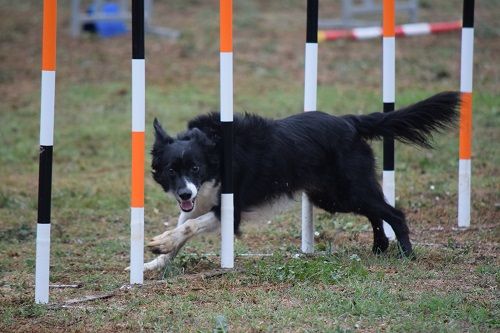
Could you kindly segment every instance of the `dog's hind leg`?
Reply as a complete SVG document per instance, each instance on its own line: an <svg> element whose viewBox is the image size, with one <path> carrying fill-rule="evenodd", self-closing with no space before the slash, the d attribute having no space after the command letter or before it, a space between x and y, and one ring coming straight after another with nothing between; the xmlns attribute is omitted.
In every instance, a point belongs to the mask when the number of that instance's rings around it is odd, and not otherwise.
<svg viewBox="0 0 500 333"><path fill-rule="evenodd" d="M385 208L383 212L382 218L391 226L394 231L402 251L402 253L405 257L414 258L414 255L409 237L409 229L406 223L404 213L388 204L385 203Z"/></svg>
<svg viewBox="0 0 500 333"><path fill-rule="evenodd" d="M386 251L389 245L389 241L384 232L382 219L373 216L369 216L368 218L372 226L373 230L373 238L374 236L373 243L372 252L375 254L380 254Z"/></svg>
<svg viewBox="0 0 500 333"><path fill-rule="evenodd" d="M374 172L371 172L371 177L369 173L359 173L355 179L355 183L350 188L351 192L349 202L353 212L359 214L366 216L370 221L372 225L374 236L374 243L372 248L375 253L385 251L389 243L383 229L383 224L382 220L386 221L393 229L402 251L403 255L409 257L413 256L412 247L409 237L409 230L405 220L404 213L388 204L385 200L382 190L375 177ZM370 170L374 168L370 167Z"/></svg>
<svg viewBox="0 0 500 333"><path fill-rule="evenodd" d="M367 216L377 216L379 221L383 219L385 221L391 226L394 231L399 244L403 255L407 257L414 257L411 243L409 237L409 230L405 220L405 216L403 212L387 204L385 200L369 206ZM381 227L383 233L383 228ZM375 234L375 228L374 231Z"/></svg>
<svg viewBox="0 0 500 333"><path fill-rule="evenodd" d="M378 254L385 252L389 246L389 242L384 232L383 227L383 222L379 215L374 213L370 214L365 211L365 215L371 223L373 230L373 234L374 240L372 249L373 253ZM337 210L345 212L352 210L350 209L344 209L347 207L341 207L336 205L335 201L327 191L321 192L315 191L317 192L309 192L308 195L310 199L314 205L331 213L334 214ZM379 196L383 201L383 195ZM367 206L365 205L359 205L362 206Z"/></svg>

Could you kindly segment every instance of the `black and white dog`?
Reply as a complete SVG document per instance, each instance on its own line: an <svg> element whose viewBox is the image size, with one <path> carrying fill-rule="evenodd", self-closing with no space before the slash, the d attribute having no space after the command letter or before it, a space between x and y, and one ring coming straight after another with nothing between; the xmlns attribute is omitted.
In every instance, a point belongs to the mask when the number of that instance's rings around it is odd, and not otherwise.
<svg viewBox="0 0 500 333"><path fill-rule="evenodd" d="M413 105L390 113L374 113L367 115L347 115L338 117L319 112L306 112L278 120L272 120L253 115L236 116L234 120L234 152L233 169L234 175L235 233L239 233L242 215L285 196L293 197L296 192L305 191L314 205L331 213L340 212L350 212L366 216L372 225L374 240L372 251L376 253L384 252L389 244L382 227L383 219L393 228L404 256L412 256L412 248L404 214L399 210L387 204L376 176L373 152L367 141L388 136L405 143L414 144L427 148L433 132L443 130L453 125L458 113L459 94L455 92L443 92ZM186 131L173 138L166 133L155 118L155 141L152 151L152 176L163 188L165 192L170 193L177 199L181 212L177 227L153 238L148 245L153 252L161 255L145 265L145 270L164 267L169 259L173 258L188 239L200 233L217 230L220 223L220 189L222 150L219 114L211 113L191 120Z"/></svg>

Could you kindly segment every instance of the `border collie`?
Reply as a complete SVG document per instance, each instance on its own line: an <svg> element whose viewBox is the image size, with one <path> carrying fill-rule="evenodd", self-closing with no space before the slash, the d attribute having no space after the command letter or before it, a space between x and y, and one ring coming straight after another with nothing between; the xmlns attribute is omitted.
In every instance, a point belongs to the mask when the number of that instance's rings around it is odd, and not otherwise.
<svg viewBox="0 0 500 333"><path fill-rule="evenodd" d="M367 141L386 137L393 138L401 142L429 148L433 132L443 131L454 124L458 114L459 94L455 92L444 92L395 112L358 115L333 116L319 111L302 113L278 120L272 120L249 114L234 116L234 231L239 234L242 215L271 203L284 196L292 197L296 192L305 191L313 205L331 213L350 212L366 216L372 225L374 238L372 252L382 254L388 247L388 240L383 230L383 221L387 221L394 231L403 256L413 257L408 229L403 212L387 204L377 179L373 152ZM162 268L173 258L189 238L201 233L217 230L220 224L220 193L222 152L221 129L218 112L196 117L188 123L188 129L173 138L167 134L158 121L154 120L155 140L152 150L152 174L155 181L161 185L165 192L172 194L178 202L181 211L177 227L153 238L148 245L152 251L160 256L144 265L145 270Z"/></svg>

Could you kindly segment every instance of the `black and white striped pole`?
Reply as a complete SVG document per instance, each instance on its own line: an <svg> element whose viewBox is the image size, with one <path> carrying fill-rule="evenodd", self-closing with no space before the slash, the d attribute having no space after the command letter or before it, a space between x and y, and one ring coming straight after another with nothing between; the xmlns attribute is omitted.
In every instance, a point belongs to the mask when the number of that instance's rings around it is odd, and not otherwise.
<svg viewBox="0 0 500 333"><path fill-rule="evenodd" d="M49 297L50 255L51 204L52 168L54 125L55 93L56 58L56 37L57 15L57 0L44 0L43 5L42 61L41 92L40 140L39 171L38 206L37 231L36 238L35 289L35 302L42 304L48 303Z"/></svg>
<svg viewBox="0 0 500 333"><path fill-rule="evenodd" d="M232 168L233 158L233 58L232 31L232 0L220 0L220 118L222 130L223 150L221 196L221 268L234 268L234 205L233 182L233 172Z"/></svg>
<svg viewBox="0 0 500 333"><path fill-rule="evenodd" d="M318 6L319 8L318 0L307 0L307 13L305 55L304 96L304 112L317 111L317 78L318 56ZM301 249L303 253L314 253L314 227L312 205L306 193L302 193L302 236Z"/></svg>
<svg viewBox="0 0 500 333"><path fill-rule="evenodd" d="M395 0L383 0L383 61L382 78L383 112L392 112L395 108ZM387 201L390 205L395 206L395 176L394 137L383 137L383 191ZM386 236L391 240L395 239L394 231L388 223L384 221L383 225Z"/></svg>

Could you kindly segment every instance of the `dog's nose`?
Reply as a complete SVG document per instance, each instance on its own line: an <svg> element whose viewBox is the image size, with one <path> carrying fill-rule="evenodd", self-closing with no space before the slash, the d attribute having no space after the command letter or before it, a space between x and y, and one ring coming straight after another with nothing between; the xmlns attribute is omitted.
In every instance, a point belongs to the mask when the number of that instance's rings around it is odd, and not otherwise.
<svg viewBox="0 0 500 333"><path fill-rule="evenodd" d="M190 190L186 188L182 189L179 189L177 193L179 197L183 200L187 200L191 199L192 195L192 194L191 190Z"/></svg>

